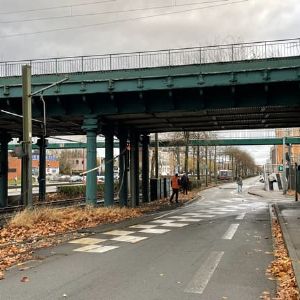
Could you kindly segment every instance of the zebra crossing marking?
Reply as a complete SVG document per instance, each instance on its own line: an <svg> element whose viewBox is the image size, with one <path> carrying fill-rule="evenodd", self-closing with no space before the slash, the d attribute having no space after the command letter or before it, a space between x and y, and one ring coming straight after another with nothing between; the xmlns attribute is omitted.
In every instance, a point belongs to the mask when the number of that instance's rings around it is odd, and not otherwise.
<svg viewBox="0 0 300 300"><path fill-rule="evenodd" d="M113 231L105 232L102 234L111 235L115 235L117 236L128 235L136 232L133 231L130 231L118 230L111 230Z"/></svg>
<svg viewBox="0 0 300 300"><path fill-rule="evenodd" d="M92 238L80 238L82 239L78 239L74 240L68 242L70 243L79 244L94 245L108 240L104 239Z"/></svg>
<svg viewBox="0 0 300 300"><path fill-rule="evenodd" d="M127 235L123 235L125 236L120 236L110 239L114 241L127 242L132 243L136 243L143 240L147 239L148 237L133 236Z"/></svg>
<svg viewBox="0 0 300 300"><path fill-rule="evenodd" d="M119 248L119 246L109 246L93 245L90 245L82 247L72 250L78 252L96 253L102 253L106 252Z"/></svg>
<svg viewBox="0 0 300 300"><path fill-rule="evenodd" d="M138 225L134 225L129 227L129 228L142 229L146 229L153 228L157 227L157 225L139 224Z"/></svg>
<svg viewBox="0 0 300 300"><path fill-rule="evenodd" d="M160 226L167 227L178 227L178 228L187 226L188 225L190 224L182 223L165 223L167 224L163 224Z"/></svg>
<svg viewBox="0 0 300 300"><path fill-rule="evenodd" d="M192 206L196 209L192 212L188 212L173 216L167 216L168 214L162 216L158 219L154 219L146 224L138 224L130 226L128 229L135 229L133 230L114 230L102 233L107 236L111 235L112 237L106 239L100 238L83 238L71 241L68 243L84 245L79 248L72 250L77 252L98 253L103 253L120 247L120 246L100 244L101 243L110 241L119 242L130 243L134 244L149 238L144 236L134 235L133 234L143 233L152 234L163 234L171 231L172 228L181 228L190 225L194 222L198 222L203 220L203 218L212 218L218 215L239 211L243 209L249 208L253 205L250 203L242 203L236 204L236 200L230 200L222 199L224 200L206 201L205 205L219 205L221 201L223 203L230 203L233 205L226 205L219 207L208 207L206 209L198 204ZM242 219L246 213L238 215L236 219ZM260 206L266 207L265 203ZM164 219L160 218L164 217Z"/></svg>
<svg viewBox="0 0 300 300"><path fill-rule="evenodd" d="M165 229L153 228L151 229L150 227L149 229L145 229L138 232L147 233L161 234L171 231L170 229Z"/></svg>

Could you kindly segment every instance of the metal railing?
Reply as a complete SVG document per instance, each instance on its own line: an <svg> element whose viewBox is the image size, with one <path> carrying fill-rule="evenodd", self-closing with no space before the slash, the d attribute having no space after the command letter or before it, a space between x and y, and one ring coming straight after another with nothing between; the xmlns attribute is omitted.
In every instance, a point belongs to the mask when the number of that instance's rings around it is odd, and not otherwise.
<svg viewBox="0 0 300 300"><path fill-rule="evenodd" d="M165 50L114 54L103 55L70 57L43 59L15 61L0 62L0 77L4 77L21 76L22 65L26 64L31 65L33 75L65 74L76 73L82 73L98 71L105 71L152 68L157 67L166 67L188 65L238 61L285 57L300 56L300 39L294 39L269 41L223 45Z"/></svg>

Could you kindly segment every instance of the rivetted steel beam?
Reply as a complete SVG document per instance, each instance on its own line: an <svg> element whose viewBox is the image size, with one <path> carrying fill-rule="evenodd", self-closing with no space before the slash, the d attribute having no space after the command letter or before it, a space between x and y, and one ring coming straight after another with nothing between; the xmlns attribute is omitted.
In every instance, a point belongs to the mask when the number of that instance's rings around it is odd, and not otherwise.
<svg viewBox="0 0 300 300"><path fill-rule="evenodd" d="M201 140L190 140L189 143L190 146L197 146L195 145L204 146L232 146L237 145L235 146L242 145L282 145L282 138L254 138L252 139L223 139ZM63 144L49 144L47 149L58 149L62 150L66 149L70 149L87 148L86 143L65 143ZM185 146L184 141L159 141L159 147ZM300 137L286 137L286 144L300 144ZM100 142L96 142L97 148L104 148L106 143ZM14 150L18 144L12 144L8 146L8 150ZM155 147L155 142L151 142L149 147ZM37 145L33 145L33 149L39 149ZM117 141L114 145L116 147L120 147Z"/></svg>
<svg viewBox="0 0 300 300"><path fill-rule="evenodd" d="M76 74L70 74L68 81L58 87L54 87L44 92L44 96L71 95L78 95L78 90L82 94L118 92L140 92L141 86L143 87L143 91L156 90L169 90L170 87L175 88L201 88L221 86L232 86L233 83L237 85L268 83L276 82L297 81L299 80L297 72L299 64L300 56L270 59L250 60L240 62L214 63L201 65L201 72L199 72L199 65L172 66L171 68L147 68L140 70L122 70L102 72L91 72ZM19 82L18 77L1 79L6 89L0 90L0 98L14 98L21 96L21 88ZM58 77L54 75L44 75L33 79L33 89L40 89L47 86L54 81L57 81Z"/></svg>

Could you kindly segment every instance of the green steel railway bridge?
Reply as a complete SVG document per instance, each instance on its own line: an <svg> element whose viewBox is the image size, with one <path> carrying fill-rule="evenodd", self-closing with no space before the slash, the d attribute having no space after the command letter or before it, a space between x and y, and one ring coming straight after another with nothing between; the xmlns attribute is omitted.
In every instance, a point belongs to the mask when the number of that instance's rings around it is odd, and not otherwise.
<svg viewBox="0 0 300 300"><path fill-rule="evenodd" d="M1 151L0 206L7 206L8 143L13 137L22 139L23 125L22 97L24 89L22 83L22 66L29 65L31 72L32 136L39 137L40 159L40 190L45 189L45 157L47 136L76 135L87 134L87 170L96 169L96 138L99 133L105 136L105 154L106 158L105 179L105 205L109 206L114 204L113 185L113 155L114 135L119 139L120 154L120 176L122 184L120 194L120 205L127 205L128 197L127 184L130 180L132 206L139 205L139 154L138 147L142 145L142 181L143 201L148 201L149 189L149 133L180 131L202 131L300 127L300 39L291 39L215 46L93 56L71 57L21 61L0 62L0 111ZM96 170L87 173L86 202L92 205L96 203ZM127 163L128 142L130 142L129 167ZM22 160L28 159L25 154Z"/></svg>

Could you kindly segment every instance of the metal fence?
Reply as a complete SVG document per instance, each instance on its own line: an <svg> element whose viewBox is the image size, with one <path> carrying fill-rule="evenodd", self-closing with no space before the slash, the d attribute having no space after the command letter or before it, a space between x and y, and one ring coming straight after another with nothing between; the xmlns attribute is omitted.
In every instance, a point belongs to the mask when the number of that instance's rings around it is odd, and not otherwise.
<svg viewBox="0 0 300 300"><path fill-rule="evenodd" d="M21 76L22 65L26 64L31 65L33 75L65 74L76 73L83 73L97 71L106 71L130 69L141 69L159 67L166 67L186 65L215 63L273 58L299 56L300 54L300 39L291 39L287 40L282 40L224 45L220 45L204 47L175 49L167 50L104 55L71 57L44 59L16 61L0 62L0 77L4 77Z"/></svg>

